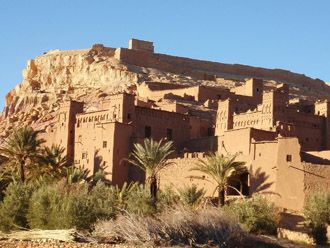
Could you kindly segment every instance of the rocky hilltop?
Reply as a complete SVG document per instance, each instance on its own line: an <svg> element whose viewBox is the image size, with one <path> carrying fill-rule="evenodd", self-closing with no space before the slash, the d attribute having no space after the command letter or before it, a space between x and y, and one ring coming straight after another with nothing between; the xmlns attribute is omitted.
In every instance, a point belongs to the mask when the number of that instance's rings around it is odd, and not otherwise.
<svg viewBox="0 0 330 248"><path fill-rule="evenodd" d="M255 77L264 79L266 88L284 82L289 84L291 97L314 100L330 98L330 87L322 80L310 78L304 75L294 73L284 70L259 68L235 64L227 64L197 60L154 53L153 46L145 47L130 43L130 48L109 48L99 44L93 45L90 49L67 51L53 50L27 62L27 66L23 73L23 81L6 95L6 104L0 119L0 137L5 137L14 126L21 125L29 125L40 130L46 130L54 121L55 114L61 103L69 99L86 102L85 107L87 111L97 110L97 104L111 94L124 91L134 93L137 85L143 82L153 82L172 83L186 85L204 85L230 88L243 84L247 78Z"/></svg>

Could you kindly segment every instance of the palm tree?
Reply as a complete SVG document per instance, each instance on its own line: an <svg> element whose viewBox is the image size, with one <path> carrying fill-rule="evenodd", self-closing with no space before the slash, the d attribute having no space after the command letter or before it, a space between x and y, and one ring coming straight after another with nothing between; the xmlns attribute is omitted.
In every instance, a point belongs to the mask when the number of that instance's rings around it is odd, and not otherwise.
<svg viewBox="0 0 330 248"><path fill-rule="evenodd" d="M49 174L51 177L58 178L65 176L65 169L67 166L67 159L65 155L64 156L65 149L58 145L54 145L54 144L50 147L45 147L42 152L43 157L41 158L41 162L44 166L44 172L45 174Z"/></svg>
<svg viewBox="0 0 330 248"><path fill-rule="evenodd" d="M144 139L143 145L136 143L134 145L133 151L130 155L130 159L126 159L127 161L143 170L146 174L146 183L150 189L151 201L154 207L156 205L158 188L157 187L157 178L159 171L166 167L174 163L168 161L168 156L174 152L173 147L173 142L160 140L159 142L156 141L152 139Z"/></svg>
<svg viewBox="0 0 330 248"><path fill-rule="evenodd" d="M240 173L246 170L245 166L245 162L237 161L236 162L237 154L225 157L218 153L211 153L206 155L205 159L199 159L195 167L194 167L189 170L194 171L198 171L203 173L211 177L211 182L216 183L216 187L214 192L218 189L218 204L223 207L224 203L225 191L228 185L228 178L236 173ZM204 177L193 177L199 179L204 179Z"/></svg>
<svg viewBox="0 0 330 248"><path fill-rule="evenodd" d="M40 145L45 141L41 139L37 139L38 131L34 131L31 127L22 127L17 129L13 130L12 134L8 137L0 147L0 154L4 159L3 163L7 166L12 166L17 170L21 180L21 182L24 182L26 178L25 172L26 166L33 164L40 156L39 149Z"/></svg>

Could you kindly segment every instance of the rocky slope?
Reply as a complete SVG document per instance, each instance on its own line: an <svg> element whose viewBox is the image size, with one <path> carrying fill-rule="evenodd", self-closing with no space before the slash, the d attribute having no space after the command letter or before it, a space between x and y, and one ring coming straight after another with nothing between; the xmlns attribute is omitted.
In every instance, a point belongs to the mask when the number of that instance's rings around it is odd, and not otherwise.
<svg viewBox="0 0 330 248"><path fill-rule="evenodd" d="M315 80L302 75L280 70L271 70L239 65L229 65L218 63L195 60L139 51L125 50L129 53L134 53L127 57L117 57L120 49L108 48L96 43L92 48L83 50L66 51L52 50L28 62L26 68L23 72L23 81L6 95L6 105L0 119L0 138L7 136L10 129L17 125L30 125L37 129L46 129L54 120L54 115L60 104L68 99L72 99L86 102L86 110L96 110L97 103L112 93L125 91L134 92L136 85L144 81L153 81L191 85L202 84L212 86L220 86L229 88L243 83L245 78L254 76L266 79L266 85L270 86L282 82L289 83L292 97L298 96L306 99L330 98L330 87L321 80ZM143 55L145 59L139 59L139 52Z"/></svg>

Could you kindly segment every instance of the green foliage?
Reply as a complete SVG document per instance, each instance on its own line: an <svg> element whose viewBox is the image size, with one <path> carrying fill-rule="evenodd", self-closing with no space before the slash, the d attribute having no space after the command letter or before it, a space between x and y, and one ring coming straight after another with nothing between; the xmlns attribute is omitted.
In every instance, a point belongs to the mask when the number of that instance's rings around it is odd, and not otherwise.
<svg viewBox="0 0 330 248"><path fill-rule="evenodd" d="M172 207L178 204L180 199L179 195L172 189L169 186L162 191L161 190L158 198L157 207L158 211L161 211L169 207Z"/></svg>
<svg viewBox="0 0 330 248"><path fill-rule="evenodd" d="M179 194L181 202L185 205L192 207L197 207L201 203L206 192L204 189L198 189L196 185L194 184L191 186L185 186L182 188L178 189Z"/></svg>
<svg viewBox="0 0 330 248"><path fill-rule="evenodd" d="M28 228L28 222L26 217L28 209L28 204L34 188L30 185L22 183L18 183L14 182L9 185L6 189L4 193L5 197L3 201L0 205L0 230L7 231L11 229L22 228Z"/></svg>
<svg viewBox="0 0 330 248"><path fill-rule="evenodd" d="M41 150L42 157L40 160L40 166L39 170L42 169L43 174L47 175L55 179L59 179L63 177L65 175L65 171L67 164L67 159L65 155L64 156L65 149L58 145L54 145L54 144L50 147L44 147L42 151Z"/></svg>
<svg viewBox="0 0 330 248"><path fill-rule="evenodd" d="M0 148L0 155L3 159L3 164L16 170L19 175L22 182L23 182L27 179L34 179L33 171L37 161L39 161L40 157L40 152L39 150L40 146L44 141L40 139L37 139L38 132L29 127L20 127L22 128L15 129L7 139L3 143Z"/></svg>
<svg viewBox="0 0 330 248"><path fill-rule="evenodd" d="M219 205L224 205L224 192L226 188L229 177L234 174L238 174L246 171L245 162L240 161L236 161L237 155L230 155L226 157L218 153L210 153L203 159L199 159L197 164L190 171L196 171L201 172L207 175L211 178L211 182L217 185L214 191L218 190L218 194ZM197 176L193 178L201 179L205 180L205 178Z"/></svg>
<svg viewBox="0 0 330 248"><path fill-rule="evenodd" d="M91 206L93 210L92 212L95 217L93 218L98 219L109 219L115 216L117 210L116 208L117 200L116 196L114 192L114 188L106 185L103 182L99 181L96 185L91 191L88 198L91 203Z"/></svg>
<svg viewBox="0 0 330 248"><path fill-rule="evenodd" d="M326 225L330 223L330 192L319 192L310 196L308 199L304 208L304 213L307 227L309 227L311 235L312 235L316 243L319 244L325 243L327 241L326 232Z"/></svg>
<svg viewBox="0 0 330 248"><path fill-rule="evenodd" d="M77 167L71 166L66 168L65 169L65 175L67 183L68 185L78 183L90 182L92 179L93 178L89 176L89 170L82 167Z"/></svg>
<svg viewBox="0 0 330 248"><path fill-rule="evenodd" d="M143 185L134 184L134 185L130 191L128 192L126 200L126 210L127 212L136 214L141 215L149 215L155 213L156 210L151 201L151 197L149 191L145 189Z"/></svg>
<svg viewBox="0 0 330 248"><path fill-rule="evenodd" d="M223 208L227 212L237 217L240 223L242 223L248 232L260 234L275 234L277 229L278 223L278 213L273 203L271 203L265 198L259 195L258 195L250 199L244 200L238 200Z"/></svg>
<svg viewBox="0 0 330 248"><path fill-rule="evenodd" d="M61 211L60 205L62 201L62 197L59 191L59 187L55 185L48 185L44 184L39 187L32 195L29 202L29 207L27 217L30 228L47 229L55 229L60 227L59 223L63 222L61 221L60 209Z"/></svg>
<svg viewBox="0 0 330 248"><path fill-rule="evenodd" d="M99 219L108 219L115 216L115 208L117 200L112 187L109 187L100 182L89 192L88 189L88 184L60 185L44 185L34 192L30 200L29 209L27 217L31 228L50 229L63 229L70 228L87 229L91 228L94 222Z"/></svg>
<svg viewBox="0 0 330 248"><path fill-rule="evenodd" d="M158 191L157 184L157 178L159 171L174 163L168 161L168 157L174 152L173 147L173 141L165 141L161 140L158 142L152 139L144 139L144 144L135 143L134 146L133 151L130 155L130 159L125 159L130 163L136 166L145 171L146 175L146 184L150 190L151 202L154 208L156 207L157 195Z"/></svg>

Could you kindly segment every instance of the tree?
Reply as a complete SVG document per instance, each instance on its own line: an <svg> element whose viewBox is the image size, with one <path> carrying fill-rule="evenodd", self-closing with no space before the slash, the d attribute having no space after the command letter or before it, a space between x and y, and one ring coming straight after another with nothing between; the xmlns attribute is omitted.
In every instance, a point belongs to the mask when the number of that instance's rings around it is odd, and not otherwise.
<svg viewBox="0 0 330 248"><path fill-rule="evenodd" d="M66 175L67 159L65 155L64 156L65 149L58 145L54 145L54 144L50 147L45 147L42 152L43 155L41 161L44 167L43 169L45 174L46 174L54 178L60 178Z"/></svg>
<svg viewBox="0 0 330 248"><path fill-rule="evenodd" d="M215 191L218 190L218 204L223 207L224 203L225 191L228 185L228 178L235 173L240 173L246 170L245 166L245 162L237 161L236 162L237 154L225 157L218 153L211 153L206 155L205 159L199 159L195 166L189 170L194 171L198 171L203 173L211 177L211 182L216 183ZM193 178L201 179L205 178L198 176Z"/></svg>
<svg viewBox="0 0 330 248"><path fill-rule="evenodd" d="M45 141L41 139L37 139L38 132L29 127L23 127L13 130L12 134L8 137L0 147L0 154L4 159L3 163L7 166L13 167L17 170L20 177L21 182L25 182L26 178L25 168L29 165L31 165L40 158L40 154L39 147Z"/></svg>
<svg viewBox="0 0 330 248"><path fill-rule="evenodd" d="M156 141L152 139L144 139L143 145L136 143L134 145L133 151L130 155L130 159L126 159L127 161L143 170L146 174L146 184L150 188L151 201L154 207L156 205L158 188L157 187L157 178L159 171L166 167L174 163L168 161L168 156L174 152L173 147L173 142L160 140L159 142Z"/></svg>

